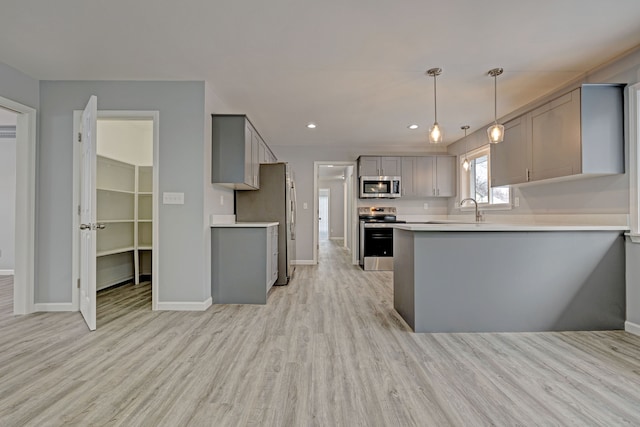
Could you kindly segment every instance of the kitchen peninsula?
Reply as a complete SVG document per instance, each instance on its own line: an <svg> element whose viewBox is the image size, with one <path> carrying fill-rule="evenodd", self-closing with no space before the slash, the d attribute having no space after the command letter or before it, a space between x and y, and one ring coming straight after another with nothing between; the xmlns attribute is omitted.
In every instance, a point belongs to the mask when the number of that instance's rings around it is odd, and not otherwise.
<svg viewBox="0 0 640 427"><path fill-rule="evenodd" d="M532 332L539 331L623 329L625 317L625 272L624 233L628 226L532 225L476 223L447 223L443 224L394 224L394 307L415 332Z"/></svg>

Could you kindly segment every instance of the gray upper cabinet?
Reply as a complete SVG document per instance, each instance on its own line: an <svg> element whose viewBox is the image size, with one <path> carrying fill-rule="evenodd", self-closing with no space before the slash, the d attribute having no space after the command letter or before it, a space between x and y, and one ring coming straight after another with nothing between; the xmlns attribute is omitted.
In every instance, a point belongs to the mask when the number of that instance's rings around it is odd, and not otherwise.
<svg viewBox="0 0 640 427"><path fill-rule="evenodd" d="M212 115L212 159L211 182L220 185L239 190L251 190L259 188L259 164L275 162L275 157L259 134L245 115Z"/></svg>
<svg viewBox="0 0 640 427"><path fill-rule="evenodd" d="M401 179L402 197L414 197L418 195L417 190L415 184L415 178L416 161L417 157L401 157Z"/></svg>
<svg viewBox="0 0 640 427"><path fill-rule="evenodd" d="M369 156L361 156L358 158L359 170L359 176L401 176L402 169L401 168L401 157L391 157Z"/></svg>
<svg viewBox="0 0 640 427"><path fill-rule="evenodd" d="M259 177L260 151L261 139L259 135L255 129L252 129L253 133L251 151L251 164L247 167L251 170L253 187L256 189L260 188Z"/></svg>
<svg viewBox="0 0 640 427"><path fill-rule="evenodd" d="M456 193L456 156L423 156L419 157L402 157L402 197L424 198L429 197L453 197Z"/></svg>
<svg viewBox="0 0 640 427"><path fill-rule="evenodd" d="M526 182L528 178L530 159L527 137L528 123L527 116L522 116L505 123L504 124L505 128L504 141L498 144L492 144L490 149L491 163L491 186L496 187Z"/></svg>
<svg viewBox="0 0 640 427"><path fill-rule="evenodd" d="M492 159L491 164L492 186L509 185L552 179L557 179L582 175L588 176L624 173L623 85L610 84L586 84L547 103L505 124L505 140L491 148Z"/></svg>
<svg viewBox="0 0 640 427"><path fill-rule="evenodd" d="M531 173L530 177L532 181L578 174L581 170L580 123L580 89L577 89L532 111L529 115L529 121L531 128Z"/></svg>
<svg viewBox="0 0 640 427"><path fill-rule="evenodd" d="M434 157L428 156L430 157L416 157L414 173L414 179L416 190L416 195L419 197L432 197L436 196L436 177Z"/></svg>
<svg viewBox="0 0 640 427"><path fill-rule="evenodd" d="M435 157L435 171L436 197L452 197L456 195L456 156L439 156Z"/></svg>

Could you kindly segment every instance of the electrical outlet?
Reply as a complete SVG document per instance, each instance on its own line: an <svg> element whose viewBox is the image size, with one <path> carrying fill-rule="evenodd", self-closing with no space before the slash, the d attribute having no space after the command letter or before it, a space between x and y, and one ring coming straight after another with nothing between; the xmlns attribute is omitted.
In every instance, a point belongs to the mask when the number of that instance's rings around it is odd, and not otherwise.
<svg viewBox="0 0 640 427"><path fill-rule="evenodd" d="M221 206L224 205L224 196L222 195L220 195L220 204Z"/></svg>
<svg viewBox="0 0 640 427"><path fill-rule="evenodd" d="M426 211L429 207L428 203L424 203L423 206L423 207Z"/></svg>
<svg viewBox="0 0 640 427"><path fill-rule="evenodd" d="M306 209L304 210L308 209L308 205L307 202L304 202L303 205L303 209Z"/></svg>
<svg viewBox="0 0 640 427"><path fill-rule="evenodd" d="M514 200L514 205L515 207L519 207L520 205L520 201L519 197L515 197Z"/></svg>
<svg viewBox="0 0 640 427"><path fill-rule="evenodd" d="M163 192L163 204L170 204L183 205L184 203L184 193L180 192Z"/></svg>

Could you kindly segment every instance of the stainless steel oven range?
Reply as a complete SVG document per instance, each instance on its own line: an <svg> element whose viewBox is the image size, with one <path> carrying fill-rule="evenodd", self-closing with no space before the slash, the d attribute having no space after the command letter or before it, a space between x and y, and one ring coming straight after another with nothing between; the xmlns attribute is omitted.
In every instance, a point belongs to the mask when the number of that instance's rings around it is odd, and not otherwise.
<svg viewBox="0 0 640 427"><path fill-rule="evenodd" d="M360 224L359 230L360 256L360 266L365 270L393 270L393 229L392 224L397 223L406 223L396 219L396 207L359 207L358 209Z"/></svg>

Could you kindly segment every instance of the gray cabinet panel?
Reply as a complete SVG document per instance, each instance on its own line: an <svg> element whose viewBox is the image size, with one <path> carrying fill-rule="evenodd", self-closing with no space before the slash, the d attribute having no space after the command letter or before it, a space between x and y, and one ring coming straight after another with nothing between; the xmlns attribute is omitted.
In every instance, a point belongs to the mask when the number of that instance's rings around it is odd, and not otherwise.
<svg viewBox="0 0 640 427"><path fill-rule="evenodd" d="M455 156L422 156L410 157L401 158L403 197L425 198L428 197L451 197L456 195L456 160Z"/></svg>
<svg viewBox="0 0 640 427"><path fill-rule="evenodd" d="M381 165L381 175L386 176L401 176L401 157L381 157L380 163Z"/></svg>
<svg viewBox="0 0 640 427"><path fill-rule="evenodd" d="M267 299L267 293L277 277L277 255L278 251L277 236L277 226L271 227L211 227L211 253L212 270L211 283L213 304L265 304Z"/></svg>
<svg viewBox="0 0 640 427"><path fill-rule="evenodd" d="M531 145L532 161L531 180L538 180L578 174L581 170L580 123L580 89L577 89L531 112L530 120L531 128Z"/></svg>
<svg viewBox="0 0 640 427"><path fill-rule="evenodd" d="M445 332L519 332L623 329L625 318L625 265L623 236L617 231L495 232L476 231L468 232L416 232L395 229L394 234L394 307L416 332L438 333Z"/></svg>
<svg viewBox="0 0 640 427"><path fill-rule="evenodd" d="M416 157L401 157L401 168L402 172L401 177L402 197L413 197L417 195L414 176L415 176L415 162Z"/></svg>
<svg viewBox="0 0 640 427"><path fill-rule="evenodd" d="M211 182L220 185L239 190L253 190L259 188L259 164L275 162L275 158L267 145L245 115L212 115L212 159Z"/></svg>
<svg viewBox="0 0 640 427"><path fill-rule="evenodd" d="M359 176L376 176L380 175L380 157L364 156L359 157Z"/></svg>
<svg viewBox="0 0 640 427"><path fill-rule="evenodd" d="M456 157L452 156L437 156L435 159L436 169L435 167L436 177L436 197L452 197L456 195Z"/></svg>
<svg viewBox="0 0 640 427"><path fill-rule="evenodd" d="M359 166L359 176L401 176L402 170L402 157L359 156L358 160Z"/></svg>
<svg viewBox="0 0 640 427"><path fill-rule="evenodd" d="M611 84L586 84L568 93L564 94L541 106L505 124L505 140L491 148L492 161L492 186L521 184L528 182L569 177L624 173L624 156L623 91L621 85Z"/></svg>
<svg viewBox="0 0 640 427"><path fill-rule="evenodd" d="M417 196L422 197L436 197L435 166L434 157L430 156L426 157L416 157L415 170L415 183Z"/></svg>
<svg viewBox="0 0 640 427"><path fill-rule="evenodd" d="M521 116L504 124L505 128L505 132L504 141L498 144L491 144L491 186L496 187L526 182L528 179L528 174L530 166L530 158L527 138L528 130L528 116Z"/></svg>

